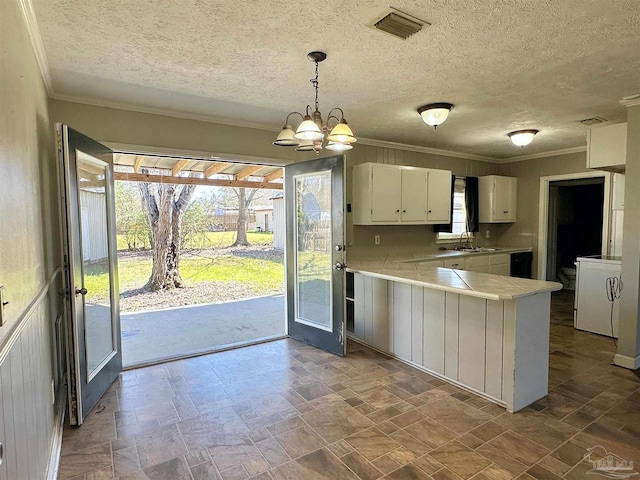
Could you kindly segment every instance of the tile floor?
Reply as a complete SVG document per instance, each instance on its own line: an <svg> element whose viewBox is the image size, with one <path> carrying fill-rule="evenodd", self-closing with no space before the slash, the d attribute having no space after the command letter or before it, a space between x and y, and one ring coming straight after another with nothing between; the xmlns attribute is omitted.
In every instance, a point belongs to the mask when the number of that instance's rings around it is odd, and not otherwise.
<svg viewBox="0 0 640 480"><path fill-rule="evenodd" d="M611 339L573 330L571 296L554 295L552 316L549 395L523 411L512 415L494 404L352 342L347 358L339 358L290 339L124 372L80 428L65 428L59 479L66 480L139 479L162 480L245 479L273 480L328 479L437 479L583 479L592 466L582 458L590 447L600 446L640 466L640 380L635 373L609 365L614 349Z"/></svg>

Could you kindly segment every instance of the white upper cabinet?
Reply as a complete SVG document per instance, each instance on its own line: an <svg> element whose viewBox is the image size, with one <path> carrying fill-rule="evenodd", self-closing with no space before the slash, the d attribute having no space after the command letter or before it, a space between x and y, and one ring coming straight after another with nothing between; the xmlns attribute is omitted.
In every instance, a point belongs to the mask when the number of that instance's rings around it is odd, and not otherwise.
<svg viewBox="0 0 640 480"><path fill-rule="evenodd" d="M448 223L450 218L451 188L451 172L413 167L371 163L364 163L353 167L353 224L358 225L391 224L433 224Z"/></svg>
<svg viewBox="0 0 640 480"><path fill-rule="evenodd" d="M508 223L517 221L516 220L517 178L494 175L479 177L479 223Z"/></svg>
<svg viewBox="0 0 640 480"><path fill-rule="evenodd" d="M401 178L401 222L406 223L425 223L427 212L427 170L418 168L400 168Z"/></svg>
<svg viewBox="0 0 640 480"><path fill-rule="evenodd" d="M587 168L598 169L620 172L625 171L626 159L627 129L627 123L621 123L612 125L600 125L589 128L587 140Z"/></svg>
<svg viewBox="0 0 640 480"><path fill-rule="evenodd" d="M428 171L427 194L427 222L437 224L446 224L450 222L451 211L451 186L452 176L450 171L429 169Z"/></svg>

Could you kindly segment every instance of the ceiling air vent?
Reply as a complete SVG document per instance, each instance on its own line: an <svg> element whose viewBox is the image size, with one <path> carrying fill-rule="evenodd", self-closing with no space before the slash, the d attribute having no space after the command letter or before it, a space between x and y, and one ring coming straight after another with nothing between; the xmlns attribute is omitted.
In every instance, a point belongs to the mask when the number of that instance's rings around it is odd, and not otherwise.
<svg viewBox="0 0 640 480"><path fill-rule="evenodd" d="M395 9L392 7L368 24L368 26L403 39L405 39L421 30L424 25L430 25L429 23Z"/></svg>
<svg viewBox="0 0 640 480"><path fill-rule="evenodd" d="M590 126L599 124L607 121L605 119L601 117L591 117L593 118L589 118L581 120L580 123L586 126Z"/></svg>

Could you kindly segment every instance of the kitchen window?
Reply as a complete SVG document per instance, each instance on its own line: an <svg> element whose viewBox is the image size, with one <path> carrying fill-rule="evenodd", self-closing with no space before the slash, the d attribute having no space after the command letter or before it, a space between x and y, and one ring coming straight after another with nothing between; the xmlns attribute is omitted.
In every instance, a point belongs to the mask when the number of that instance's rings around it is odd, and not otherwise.
<svg viewBox="0 0 640 480"><path fill-rule="evenodd" d="M462 234L467 231L467 214L465 204L465 192L466 182L464 177L456 177L454 185L453 211L452 214L452 233L440 232L435 235L437 235L436 239L438 243L447 243L458 242ZM468 234L464 234L462 239L466 240ZM473 233L469 233L469 238L473 238Z"/></svg>

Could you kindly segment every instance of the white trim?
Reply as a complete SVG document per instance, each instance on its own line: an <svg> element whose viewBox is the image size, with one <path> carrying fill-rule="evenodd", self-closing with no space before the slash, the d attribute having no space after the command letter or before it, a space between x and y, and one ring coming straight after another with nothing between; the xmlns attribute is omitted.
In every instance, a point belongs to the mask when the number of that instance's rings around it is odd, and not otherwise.
<svg viewBox="0 0 640 480"><path fill-rule="evenodd" d="M549 157L556 156L565 155L574 153L585 152L587 151L587 147L585 144L584 146L574 147L563 149L532 154L530 154L512 157L505 159L504 163L516 162Z"/></svg>
<svg viewBox="0 0 640 480"><path fill-rule="evenodd" d="M50 92L50 98L57 100L122 110L156 115L175 118L213 123L224 125L255 129L272 132L275 138L279 130L260 123L239 120L211 115L191 113L182 111L138 105L105 99L99 99L69 94L65 94Z"/></svg>
<svg viewBox="0 0 640 480"><path fill-rule="evenodd" d="M635 357L635 358L619 354L615 354L613 361L615 365L629 369L636 370L640 368L640 356Z"/></svg>
<svg viewBox="0 0 640 480"><path fill-rule="evenodd" d="M631 96L625 97L618 102L620 103L626 107L630 107L640 105L640 94L636 94Z"/></svg>
<svg viewBox="0 0 640 480"><path fill-rule="evenodd" d="M540 177L539 206L538 242L537 249L537 278L540 280L546 280L547 257L548 225L548 216L549 194L550 182L568 180L603 177L604 183L603 215L602 236L602 255L607 255L609 248L609 218L611 213L610 196L612 180L612 173L603 171L594 170L583 172Z"/></svg>
<svg viewBox="0 0 640 480"><path fill-rule="evenodd" d="M53 87L51 73L40 31L38 26L37 19L31 0L18 0L19 5L24 18L33 49L48 95L52 97L53 91Z"/></svg>
<svg viewBox="0 0 640 480"><path fill-rule="evenodd" d="M57 480L59 471L63 436L65 412L66 412L66 399L67 389L62 384L59 389L59 392L56 404L54 422L54 428L52 434L48 465L46 475L46 480Z"/></svg>
<svg viewBox="0 0 640 480"><path fill-rule="evenodd" d="M445 150L422 146L378 140L367 138L358 138L358 143L370 146L374 146L384 148L390 148L421 153L424 153L457 158L466 159L496 163L502 163L501 159L460 152Z"/></svg>

